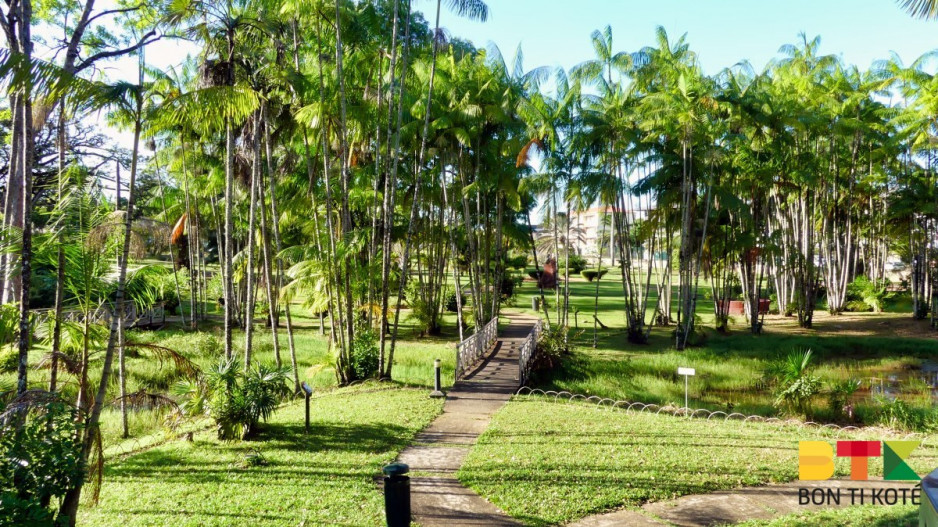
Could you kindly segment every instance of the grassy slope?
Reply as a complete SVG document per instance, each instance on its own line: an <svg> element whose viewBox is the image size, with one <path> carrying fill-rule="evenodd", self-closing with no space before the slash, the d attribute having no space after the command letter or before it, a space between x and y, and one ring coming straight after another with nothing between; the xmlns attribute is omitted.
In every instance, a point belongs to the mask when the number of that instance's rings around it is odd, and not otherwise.
<svg viewBox="0 0 938 527"><path fill-rule="evenodd" d="M312 401L312 432L306 436L303 429L304 409L302 403L294 403L277 412L254 441L223 443L216 440L211 432L196 434L194 442L175 441L113 463L107 469L99 507L85 507L78 522L82 525L130 527L160 525L224 526L248 523L253 526L310 525L382 525L384 504L373 478L440 410L441 402L427 398L425 390L395 389L372 390L374 385L342 390ZM256 451L269 463L265 466L245 467L244 455Z"/></svg>
<svg viewBox="0 0 938 527"><path fill-rule="evenodd" d="M606 510L715 490L796 479L798 440L834 440L828 431L748 423L694 420L669 416L610 411L593 405L556 403L536 398L520 397L501 410L471 452L458 475L461 480L513 516L536 526L568 521ZM912 455L912 467L922 474L938 465L938 447L932 439L928 448L922 446ZM870 474L881 473L881 462L871 460ZM867 431L862 438L882 439L881 433L872 438ZM839 473L846 474L847 465L838 465Z"/></svg>
<svg viewBox="0 0 938 527"><path fill-rule="evenodd" d="M394 361L394 381L407 385L429 388L433 386L433 358L442 359L442 380L445 387L452 385L455 366L455 342L458 338L454 323L448 323L442 336L417 338L405 311ZM160 330L134 329L127 332L128 341L154 344L172 349L206 370L217 363L222 352L223 330L217 322L207 321L201 324L198 331L184 330L177 323ZM309 382L316 390L330 389L336 386L333 353L328 350L327 337L319 335L316 321L301 307L294 305L295 342L300 380ZM152 393L166 393L182 376L171 361L160 361L145 351L127 353L127 389L130 394L142 390ZM102 416L102 432L107 448L114 445L133 449L147 442L138 438L162 427L162 413L151 411L131 412L128 419L132 440L120 441L121 428L119 411L115 404L106 408ZM256 361L270 363L274 361L272 332L259 321L255 326L253 356ZM48 387L49 369L30 368L29 383L32 388ZM77 386L72 377L60 373L60 389L70 398L74 398ZM37 365L48 351L48 347L37 341L30 355L30 365ZM281 328L279 335L282 363L289 368L290 361L285 328ZM92 380L99 378L103 352L95 351L92 356ZM236 330L232 336L236 356L243 355L244 331ZM115 369L108 395L112 399L120 395ZM15 383L16 372L0 373L0 385Z"/></svg>

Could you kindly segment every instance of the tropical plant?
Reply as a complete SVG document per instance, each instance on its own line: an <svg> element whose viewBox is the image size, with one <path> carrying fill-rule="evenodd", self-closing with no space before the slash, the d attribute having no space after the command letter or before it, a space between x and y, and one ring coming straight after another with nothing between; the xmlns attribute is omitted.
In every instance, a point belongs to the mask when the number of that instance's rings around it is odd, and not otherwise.
<svg viewBox="0 0 938 527"><path fill-rule="evenodd" d="M813 351L809 350L792 350L785 356L779 358L769 367L768 376L776 381L776 395L775 406L795 415L808 416L812 413L811 403L814 397L820 393L822 386L820 379L812 372L813 366L811 362Z"/></svg>
<svg viewBox="0 0 938 527"><path fill-rule="evenodd" d="M287 370L274 368L260 363L255 364L246 370L242 369L240 361L236 358L222 360L213 368L206 372L204 382L207 389L205 395L191 384L179 386L178 391L189 395L190 400L188 404L191 411L197 411L207 407L208 412L215 421L219 439L228 440L244 439L255 432L260 421L269 419L284 397L290 394L288 386L289 375Z"/></svg>

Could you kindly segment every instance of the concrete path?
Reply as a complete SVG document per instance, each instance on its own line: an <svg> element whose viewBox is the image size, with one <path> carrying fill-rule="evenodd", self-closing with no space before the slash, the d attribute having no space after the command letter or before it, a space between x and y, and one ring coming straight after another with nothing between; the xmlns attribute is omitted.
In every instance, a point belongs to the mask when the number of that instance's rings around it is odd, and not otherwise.
<svg viewBox="0 0 938 527"><path fill-rule="evenodd" d="M851 506L851 493L847 489L861 489L866 503L870 504L872 490L885 489L907 489L909 498L914 484L879 480L864 481L834 480L813 482L802 481L722 491L705 494L684 496L676 499L646 504L640 510L623 510L590 516L568 525L568 527L605 527L622 526L651 527L658 526L703 527L731 524L747 520L776 518L783 515L821 508L810 505L800 505L798 501L799 488L840 489L841 506ZM858 506L860 490L856 492ZM838 507L825 504L824 508Z"/></svg>
<svg viewBox="0 0 938 527"><path fill-rule="evenodd" d="M505 404L518 388L518 356L520 344L534 326L536 318L521 315L502 315L511 323L502 332L492 352L463 379L457 382L448 393L441 415L416 437L415 444L402 452L397 460L409 465L411 470L412 512L414 521L424 527L487 526L515 526L521 524L469 489L460 484L455 475L478 436L486 429L493 414Z"/></svg>

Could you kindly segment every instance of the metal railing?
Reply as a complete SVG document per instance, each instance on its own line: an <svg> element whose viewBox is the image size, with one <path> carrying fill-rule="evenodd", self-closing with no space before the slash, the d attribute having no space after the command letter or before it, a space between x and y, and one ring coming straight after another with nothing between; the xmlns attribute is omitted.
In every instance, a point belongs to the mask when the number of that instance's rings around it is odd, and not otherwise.
<svg viewBox="0 0 938 527"><path fill-rule="evenodd" d="M463 377L470 367L480 360L486 351L494 344L497 339L498 325L498 317L494 317L479 331L461 342L457 344L457 352L455 374L455 379L458 380Z"/></svg>
<svg viewBox="0 0 938 527"><path fill-rule="evenodd" d="M155 323L166 324L166 313L163 303L157 303L146 309L140 310L131 302L127 302L121 318L121 323L124 328L152 325ZM32 311L32 317L31 324L33 331L45 325L51 325L55 315L54 309L40 309ZM108 304L103 304L90 314L90 322L109 324L113 315ZM62 321L79 323L84 321L85 315L81 310L62 310Z"/></svg>
<svg viewBox="0 0 938 527"><path fill-rule="evenodd" d="M537 345L542 329L542 321L538 320L528 335L522 343L519 355L519 380L520 386L525 386L531 371L531 363L535 353Z"/></svg>

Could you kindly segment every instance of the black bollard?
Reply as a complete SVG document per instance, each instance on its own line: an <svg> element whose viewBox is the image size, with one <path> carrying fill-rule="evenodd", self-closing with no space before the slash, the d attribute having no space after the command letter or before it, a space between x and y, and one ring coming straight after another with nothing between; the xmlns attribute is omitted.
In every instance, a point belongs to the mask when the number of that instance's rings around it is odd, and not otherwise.
<svg viewBox="0 0 938 527"><path fill-rule="evenodd" d="M384 475L385 503L386 518L388 527L409 527L411 519L410 477L406 475L409 471L409 465L402 463L393 463L384 467L383 471Z"/></svg>
<svg viewBox="0 0 938 527"><path fill-rule="evenodd" d="M435 398L441 398L445 397L445 394L442 390L441 385L441 363L440 359L435 359L434 363L435 373L435 378L434 391L430 395L430 397Z"/></svg>

